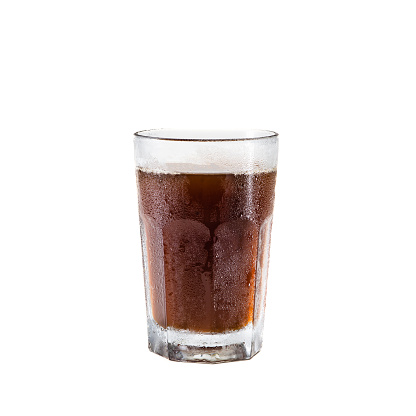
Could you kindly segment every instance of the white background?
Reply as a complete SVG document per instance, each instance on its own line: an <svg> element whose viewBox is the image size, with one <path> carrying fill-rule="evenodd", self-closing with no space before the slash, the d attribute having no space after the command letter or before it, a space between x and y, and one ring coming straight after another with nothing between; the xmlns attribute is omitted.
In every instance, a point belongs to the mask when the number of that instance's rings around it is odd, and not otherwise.
<svg viewBox="0 0 416 416"><path fill-rule="evenodd" d="M229 415L416 415L416 278L415 115L416 106L414 1L329 0L245 1L36 0L5 0L0 5L1 72L0 147L0 415ZM281 140L264 343L263 351L251 361L211 366L170 362L148 352L133 155L132 132L157 127L222 128L261 128L279 131Z"/></svg>

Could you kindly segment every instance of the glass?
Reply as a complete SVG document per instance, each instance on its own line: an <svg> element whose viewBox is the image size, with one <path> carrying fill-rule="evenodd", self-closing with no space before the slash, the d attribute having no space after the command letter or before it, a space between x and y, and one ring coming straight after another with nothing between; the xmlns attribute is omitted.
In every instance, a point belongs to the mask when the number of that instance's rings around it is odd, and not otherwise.
<svg viewBox="0 0 416 416"><path fill-rule="evenodd" d="M250 359L261 349L262 344L266 291L278 149L278 136L276 132L258 130L236 131L169 130L168 129L142 131L135 133L134 143L146 300L149 350L174 361L209 362L220 362Z"/></svg>

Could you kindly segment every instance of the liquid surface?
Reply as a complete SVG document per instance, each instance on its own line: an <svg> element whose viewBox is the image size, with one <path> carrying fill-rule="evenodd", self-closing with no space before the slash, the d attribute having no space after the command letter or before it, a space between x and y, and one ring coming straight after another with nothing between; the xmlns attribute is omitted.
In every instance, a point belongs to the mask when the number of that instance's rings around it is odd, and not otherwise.
<svg viewBox="0 0 416 416"><path fill-rule="evenodd" d="M268 263L268 247L264 247L261 236L264 232L264 224L269 234L273 209L276 172L248 174L177 174L155 173L137 170L137 181L145 260L147 260L150 291L150 301L154 320L161 326L203 332L221 332L243 328L253 320L256 283L256 270L260 261Z"/></svg>

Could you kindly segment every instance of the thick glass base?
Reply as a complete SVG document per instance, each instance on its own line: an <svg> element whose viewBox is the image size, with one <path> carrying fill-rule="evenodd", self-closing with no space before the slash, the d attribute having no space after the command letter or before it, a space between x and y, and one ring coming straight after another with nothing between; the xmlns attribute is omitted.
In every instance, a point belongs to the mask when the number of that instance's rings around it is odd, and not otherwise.
<svg viewBox="0 0 416 416"><path fill-rule="evenodd" d="M165 328L161 327L153 320L148 320L148 332L149 350L168 359L174 361L210 363L218 363L251 359L261 349L262 339L262 335L260 331L256 331L251 324L239 330L222 333L199 333L186 330L180 330L169 327Z"/></svg>

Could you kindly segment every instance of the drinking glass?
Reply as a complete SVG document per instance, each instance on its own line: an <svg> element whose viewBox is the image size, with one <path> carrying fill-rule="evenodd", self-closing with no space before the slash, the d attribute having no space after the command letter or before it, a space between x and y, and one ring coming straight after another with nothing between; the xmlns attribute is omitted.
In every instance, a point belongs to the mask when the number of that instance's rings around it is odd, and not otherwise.
<svg viewBox="0 0 416 416"><path fill-rule="evenodd" d="M173 361L208 362L214 363L250 359L262 348L267 280L277 164L278 136L276 132L260 130L182 130L161 129L135 132L134 143L145 288L149 350Z"/></svg>

